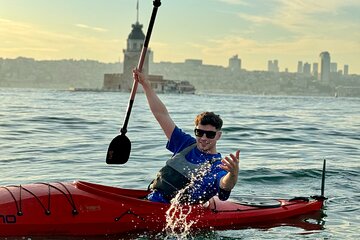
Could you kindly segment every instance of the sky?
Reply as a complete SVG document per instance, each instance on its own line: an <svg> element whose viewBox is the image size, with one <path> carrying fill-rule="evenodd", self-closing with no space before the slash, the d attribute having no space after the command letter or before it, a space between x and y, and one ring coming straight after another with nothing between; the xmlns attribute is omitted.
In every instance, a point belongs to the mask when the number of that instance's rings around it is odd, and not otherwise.
<svg viewBox="0 0 360 240"><path fill-rule="evenodd" d="M187 59L202 59L204 64L227 66L230 58L237 54L242 61L242 68L250 71L257 70L266 70L268 60L278 60L280 71L287 69L291 72L296 72L298 61L312 63L319 62L319 54L324 51L329 51L332 62L336 62L340 71L345 64L349 65L349 74L360 74L360 0L188 0L161 0L162 5L159 7L149 46L154 53L154 61L183 62ZM37 60L86 59L109 63L123 61L123 50L132 25L137 21L137 0L0 0L0 58L30 57ZM144 25L142 30L146 33L153 6L152 0L139 0L139 22Z"/></svg>

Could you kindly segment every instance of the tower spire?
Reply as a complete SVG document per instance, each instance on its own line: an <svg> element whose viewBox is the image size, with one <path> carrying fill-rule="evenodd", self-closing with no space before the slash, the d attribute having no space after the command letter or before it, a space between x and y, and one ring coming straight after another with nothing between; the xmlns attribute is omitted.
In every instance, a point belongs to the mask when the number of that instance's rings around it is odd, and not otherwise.
<svg viewBox="0 0 360 240"><path fill-rule="evenodd" d="M137 13L137 19L136 19L138 24L139 20L139 0L137 0L137 7L136 5Z"/></svg>

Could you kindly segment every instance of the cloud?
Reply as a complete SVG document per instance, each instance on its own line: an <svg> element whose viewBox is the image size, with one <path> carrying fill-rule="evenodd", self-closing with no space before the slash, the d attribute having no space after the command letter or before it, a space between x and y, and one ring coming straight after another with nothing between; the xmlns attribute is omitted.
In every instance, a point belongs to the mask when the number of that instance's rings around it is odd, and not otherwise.
<svg viewBox="0 0 360 240"><path fill-rule="evenodd" d="M273 19L269 17L262 16L249 14L243 13L238 13L237 15L241 18L249 22L256 23L254 24L267 23L272 23L273 21Z"/></svg>
<svg viewBox="0 0 360 240"><path fill-rule="evenodd" d="M56 52L60 51L58 49L50 48L40 48L22 47L4 48L0 47L0 51L4 53L11 53L28 52Z"/></svg>
<svg viewBox="0 0 360 240"><path fill-rule="evenodd" d="M344 7L349 6L360 7L360 2L357 0L329 0L325 1L299 0L288 1L286 0L276 0L278 3L280 7L279 6L279 11L288 11L292 13L298 12L301 13L317 13L330 12L335 13L340 9Z"/></svg>
<svg viewBox="0 0 360 240"><path fill-rule="evenodd" d="M76 37L66 34L58 33L41 29L34 25L22 22L18 22L6 19L0 19L0 38L1 42L6 43L6 47L14 49L19 47L19 49L52 49L54 48L44 47L45 46L54 46L58 45L59 46L64 43L69 42L76 40Z"/></svg>
<svg viewBox="0 0 360 240"><path fill-rule="evenodd" d="M250 4L245 0L218 0L218 1L233 5L242 5L246 6Z"/></svg>
<svg viewBox="0 0 360 240"><path fill-rule="evenodd" d="M356 10L360 8L360 1L348 0L349 1L334 0L322 1L302 0L272 0L267 6L267 11L263 10L255 14L245 10L238 13L237 16L247 22L246 28L241 29L238 34L244 37L248 37L256 40L260 42L268 42L285 44L303 39L313 39L315 43L323 42L325 44L332 40L342 45L347 45L347 41L352 46L359 48L359 45L353 45L353 42L360 41L360 27L359 17L353 14Z"/></svg>
<svg viewBox="0 0 360 240"><path fill-rule="evenodd" d="M61 59L73 57L102 60L107 58L115 52L121 52L119 40L109 39L103 39L96 36L85 36L77 33L65 32L59 32L42 28L36 25L0 18L0 42L2 43L0 47L0 52L3 57L10 57L25 56L40 59ZM106 48L103 46L109 46Z"/></svg>
<svg viewBox="0 0 360 240"><path fill-rule="evenodd" d="M325 31L335 28L344 24L350 23L350 26L353 26L352 22L344 22L345 20L340 21L336 16L346 7L351 7L360 8L360 1L350 0L346 1L340 0L316 1L308 0L294 0L290 1L286 0L273 0L273 4L269 4L270 8L265 12L261 12L257 14L252 14L244 12L239 12L238 16L250 23L257 24L269 24L280 27L295 33L302 33L306 31L310 31L318 26L329 26L329 28L320 27ZM327 21L324 21L324 16L328 17Z"/></svg>
<svg viewBox="0 0 360 240"><path fill-rule="evenodd" d="M76 27L87 29L99 32L106 32L109 30L107 29L106 29L98 27L93 27L83 24L75 24Z"/></svg>
<svg viewBox="0 0 360 240"><path fill-rule="evenodd" d="M275 42L262 42L252 39L248 39L234 35L232 36L227 36L222 38L212 39L208 40L210 44L192 44L192 46L202 50L205 54L220 55L226 54L231 55L235 52L248 54L271 55L275 56L278 54L285 55L283 54L302 56L317 56L320 50L329 49L341 53L349 53L360 52L359 43L355 39L352 41L348 41L345 46L342 39L328 38L321 38L310 36L300 38L296 38L291 41L286 40Z"/></svg>

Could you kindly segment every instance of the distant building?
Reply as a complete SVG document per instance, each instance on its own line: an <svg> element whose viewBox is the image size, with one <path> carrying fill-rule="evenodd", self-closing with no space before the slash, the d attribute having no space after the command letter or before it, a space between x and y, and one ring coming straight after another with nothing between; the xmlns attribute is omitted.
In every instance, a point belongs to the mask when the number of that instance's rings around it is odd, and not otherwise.
<svg viewBox="0 0 360 240"><path fill-rule="evenodd" d="M279 72L278 60L274 60L273 63L274 72Z"/></svg>
<svg viewBox="0 0 360 240"><path fill-rule="evenodd" d="M302 61L298 61L297 69L297 73L303 73L303 62Z"/></svg>
<svg viewBox="0 0 360 240"><path fill-rule="evenodd" d="M154 62L154 56L153 51L149 51L148 54L149 64L153 64ZM149 68L150 70L150 67Z"/></svg>
<svg viewBox="0 0 360 240"><path fill-rule="evenodd" d="M272 60L268 60L268 72L272 72L273 70L273 64Z"/></svg>
<svg viewBox="0 0 360 240"><path fill-rule="evenodd" d="M268 71L271 72L279 72L278 60L269 60L268 63Z"/></svg>
<svg viewBox="0 0 360 240"><path fill-rule="evenodd" d="M311 74L311 65L310 64L306 62L305 64L304 62L303 69L303 73L310 76Z"/></svg>
<svg viewBox="0 0 360 240"><path fill-rule="evenodd" d="M133 75L132 73L133 69L137 67L138 63L141 53L145 36L142 30L143 25L141 25L138 21L132 25L132 30L129 35L127 41L127 48L123 50L124 57L123 68L123 73L110 73L104 74L103 90L108 91L131 91L133 83ZM195 93L195 89L193 85L186 81L178 82L166 80L163 79L163 76L157 75L149 75L149 59L153 64L153 54L151 50L147 48L147 53L144 60L143 64L142 71L148 79L151 85L156 92ZM202 60L187 60L186 64L202 65Z"/></svg>
<svg viewBox="0 0 360 240"><path fill-rule="evenodd" d="M235 55L229 59L229 64L228 69L232 71L240 71L241 69L241 59L238 58L238 55Z"/></svg>
<svg viewBox="0 0 360 240"><path fill-rule="evenodd" d="M123 73L115 73L105 74L104 77L103 90L109 90L130 91L133 83L132 70L137 66L145 36L142 30L143 25L139 24L139 22L132 25L132 30L129 35L127 41L127 48L123 50L124 56ZM149 49L144 60L142 71L145 75L148 75L149 65L149 54L150 50Z"/></svg>
<svg viewBox="0 0 360 240"><path fill-rule="evenodd" d="M312 74L316 80L317 79L319 78L318 66L318 63L313 63Z"/></svg>
<svg viewBox="0 0 360 240"><path fill-rule="evenodd" d="M330 80L330 56L329 52L325 51L320 53L321 64L320 81L328 83Z"/></svg>
<svg viewBox="0 0 360 240"><path fill-rule="evenodd" d="M334 73L338 72L337 67L337 63L335 62L331 62L330 65L330 72Z"/></svg>
<svg viewBox="0 0 360 240"><path fill-rule="evenodd" d="M185 64L186 66L193 67L197 67L202 66L202 60L200 59L185 59L184 65Z"/></svg>
<svg viewBox="0 0 360 240"><path fill-rule="evenodd" d="M344 75L345 76L349 75L349 65L344 65L343 73Z"/></svg>

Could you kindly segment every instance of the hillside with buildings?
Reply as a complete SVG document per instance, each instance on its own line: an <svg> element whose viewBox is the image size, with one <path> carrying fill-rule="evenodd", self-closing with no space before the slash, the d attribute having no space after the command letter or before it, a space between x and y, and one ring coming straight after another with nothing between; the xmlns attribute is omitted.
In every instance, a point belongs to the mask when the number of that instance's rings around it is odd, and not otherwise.
<svg viewBox="0 0 360 240"><path fill-rule="evenodd" d="M182 63L161 62L157 63L151 62L149 66L150 75L162 75L164 79L171 79L178 82L187 81L194 85L197 93L224 93L286 95L296 95L351 96L360 97L360 75L350 74L346 75L339 72L329 72L329 80L325 81L318 77L306 72L294 73L286 72L264 71L248 71L240 68L206 65L202 64L202 60L187 60ZM88 60L37 61L33 59L24 58L10 59L0 59L0 87L21 87L42 88L68 89L73 87L95 89L102 89L104 81L104 74L113 73L117 73L122 71L122 63L104 63Z"/></svg>
<svg viewBox="0 0 360 240"><path fill-rule="evenodd" d="M122 64L118 63L103 63L91 60L52 60L40 61L30 58L19 57L15 59L6 59L0 58L0 87L31 88L43 88L66 89L77 87L88 88L101 88L103 84L103 77L105 73L114 72L119 72L122 68Z"/></svg>
<svg viewBox="0 0 360 240"><path fill-rule="evenodd" d="M183 63L177 63L165 62L155 63L150 65L151 72L155 74L162 73L164 77L179 80L188 80L194 85L198 92L234 93L249 94L284 95L294 95L353 96L360 97L360 76L354 74L350 75L345 70L345 74L341 71L335 71L330 69L329 63L327 67L321 64L323 74L319 73L315 67L315 71L310 71L309 64L298 63L298 72L292 73L287 71L279 72L276 61L269 61L269 67L268 71L248 71L241 68L241 60L236 55L229 59L229 67L206 65L202 64L202 60L187 60Z"/></svg>

